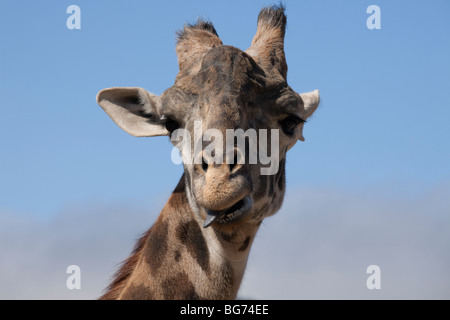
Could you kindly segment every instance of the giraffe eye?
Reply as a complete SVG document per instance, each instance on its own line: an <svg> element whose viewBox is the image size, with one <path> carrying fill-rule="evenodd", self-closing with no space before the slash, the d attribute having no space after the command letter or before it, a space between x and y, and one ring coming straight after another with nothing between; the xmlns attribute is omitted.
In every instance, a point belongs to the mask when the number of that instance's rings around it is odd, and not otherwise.
<svg viewBox="0 0 450 320"><path fill-rule="evenodd" d="M171 118L167 118L164 124L167 131L171 132L169 133L172 134L176 129L180 128L180 124L178 122Z"/></svg>
<svg viewBox="0 0 450 320"><path fill-rule="evenodd" d="M306 121L299 117L294 115L291 115L287 117L279 122L282 128L283 132L287 135L292 136L294 133L294 131L298 124L303 123L307 122Z"/></svg>

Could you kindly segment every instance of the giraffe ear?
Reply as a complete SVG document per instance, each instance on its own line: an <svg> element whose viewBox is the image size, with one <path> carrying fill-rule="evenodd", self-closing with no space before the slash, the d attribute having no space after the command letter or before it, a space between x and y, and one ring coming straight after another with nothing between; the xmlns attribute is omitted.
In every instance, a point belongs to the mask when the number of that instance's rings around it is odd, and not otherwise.
<svg viewBox="0 0 450 320"><path fill-rule="evenodd" d="M317 108L319 104L320 101L319 90L314 90L314 91L306 93L299 94L299 96L302 102L300 104L302 108L301 112L303 119L304 120L305 120L311 116ZM303 125L302 123L300 130L299 140L304 141L305 139L303 136Z"/></svg>
<svg viewBox="0 0 450 320"><path fill-rule="evenodd" d="M131 135L139 137L161 136L169 134L159 116L157 112L157 108L160 102L160 98L142 88L130 87L123 87L121 88L109 88L101 90L97 95L97 102L118 126Z"/></svg>

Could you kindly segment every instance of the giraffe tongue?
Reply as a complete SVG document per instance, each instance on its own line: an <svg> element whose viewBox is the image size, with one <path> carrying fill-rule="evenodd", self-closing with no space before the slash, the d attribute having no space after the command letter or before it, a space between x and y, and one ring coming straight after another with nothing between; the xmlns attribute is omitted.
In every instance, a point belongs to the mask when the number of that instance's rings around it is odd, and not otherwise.
<svg viewBox="0 0 450 320"><path fill-rule="evenodd" d="M206 210L207 216L204 222L203 227L206 228L212 224L215 221L223 216L231 215L242 210L243 208L247 207L247 210L251 205L251 200L249 197L245 197L245 198L237 202L232 206L229 208L223 210L217 211L210 210L208 209Z"/></svg>
<svg viewBox="0 0 450 320"><path fill-rule="evenodd" d="M203 227L206 228L212 224L215 220L221 216L224 211L226 211L227 210L220 211L206 210L207 216L204 222Z"/></svg>

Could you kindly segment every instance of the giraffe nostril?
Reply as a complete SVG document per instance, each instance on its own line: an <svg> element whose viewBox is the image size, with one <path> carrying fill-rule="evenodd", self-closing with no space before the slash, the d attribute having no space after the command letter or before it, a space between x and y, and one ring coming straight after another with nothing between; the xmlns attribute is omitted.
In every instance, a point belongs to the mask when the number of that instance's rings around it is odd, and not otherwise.
<svg viewBox="0 0 450 320"><path fill-rule="evenodd" d="M202 157L202 168L204 172L206 172L208 168L208 164L203 156Z"/></svg>

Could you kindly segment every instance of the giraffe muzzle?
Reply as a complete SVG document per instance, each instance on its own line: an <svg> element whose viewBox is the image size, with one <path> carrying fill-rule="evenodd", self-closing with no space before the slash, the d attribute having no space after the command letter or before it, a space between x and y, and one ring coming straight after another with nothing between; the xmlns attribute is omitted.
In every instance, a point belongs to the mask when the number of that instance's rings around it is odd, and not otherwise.
<svg viewBox="0 0 450 320"><path fill-rule="evenodd" d="M236 220L240 218L244 215L251 209L252 205L252 199L248 196L247 196L240 200L230 207L224 210L217 211L206 209L207 216L202 227L206 228L210 226L214 222L223 224L231 222Z"/></svg>

